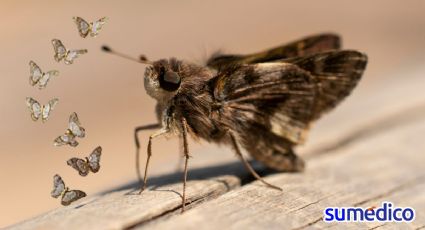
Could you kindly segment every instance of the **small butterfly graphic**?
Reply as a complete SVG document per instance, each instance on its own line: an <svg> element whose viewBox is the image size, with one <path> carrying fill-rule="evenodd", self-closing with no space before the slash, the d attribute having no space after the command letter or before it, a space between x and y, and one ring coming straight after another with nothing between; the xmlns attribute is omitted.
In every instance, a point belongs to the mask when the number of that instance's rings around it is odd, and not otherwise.
<svg viewBox="0 0 425 230"><path fill-rule="evenodd" d="M86 193L82 191L78 190L69 190L69 188L64 186L66 185L65 184L61 177L57 174L56 174L53 179L54 179L53 188L51 195L53 198L57 198L61 195L61 204L65 206L66 206L77 200L78 200L86 196Z"/></svg>
<svg viewBox="0 0 425 230"><path fill-rule="evenodd" d="M101 29L102 29L103 25L107 22L108 18L106 17L104 17L94 22L89 23L80 17L73 17L74 20L77 26L80 36L84 38L88 35L90 34L91 37L96 37Z"/></svg>
<svg viewBox="0 0 425 230"><path fill-rule="evenodd" d="M58 102L60 100L56 98L50 100L46 105L42 105L37 101L31 97L27 97L26 100L27 107L29 108L31 113L31 117L33 121L37 121L41 116L42 123L48 120L50 113L54 108Z"/></svg>
<svg viewBox="0 0 425 230"><path fill-rule="evenodd" d="M52 76L57 76L59 75L59 71L55 70L53 70L46 72L42 72L41 68L34 62L32 61L29 62L30 68L30 73L29 82L31 86L33 86L37 85L39 89L42 89L46 87L48 82Z"/></svg>
<svg viewBox="0 0 425 230"><path fill-rule="evenodd" d="M98 172L100 168L100 158L102 150L101 146L99 146L88 156L90 157L85 157L85 159L76 158L72 158L67 161L67 164L77 170L81 176L87 176L90 171L94 173Z"/></svg>
<svg viewBox="0 0 425 230"><path fill-rule="evenodd" d="M73 50L67 50L60 40L56 39L53 39L52 42L54 48L55 56L54 54L54 59L58 62L59 62L64 59L64 63L70 65L68 64L72 64L75 59L81 55L86 53L88 52L87 49Z"/></svg>
<svg viewBox="0 0 425 230"><path fill-rule="evenodd" d="M75 140L76 136L81 138L85 137L85 130L81 125L78 118L77 114L75 112L70 115L68 128L64 134L58 137L54 140L54 145L56 146L69 145L73 147L76 147L79 143Z"/></svg>

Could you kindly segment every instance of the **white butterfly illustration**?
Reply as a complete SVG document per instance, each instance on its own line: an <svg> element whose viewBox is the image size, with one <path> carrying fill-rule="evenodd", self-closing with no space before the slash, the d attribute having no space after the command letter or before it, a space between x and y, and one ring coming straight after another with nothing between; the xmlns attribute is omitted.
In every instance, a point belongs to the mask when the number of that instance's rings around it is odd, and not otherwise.
<svg viewBox="0 0 425 230"><path fill-rule="evenodd" d="M29 62L30 68L30 73L29 82L31 86L33 86L37 85L39 89L42 89L46 87L48 82L52 76L56 76L55 77L59 75L59 71L55 70L52 70L47 72L43 72L41 69L35 62L31 61Z"/></svg>
<svg viewBox="0 0 425 230"><path fill-rule="evenodd" d="M54 54L54 59L58 62L59 62L64 59L64 63L70 65L68 64L72 64L75 59L81 55L86 53L88 52L87 49L71 50L66 49L65 47L60 40L56 39L53 39L52 42L54 48L55 56Z"/></svg>
<svg viewBox="0 0 425 230"><path fill-rule="evenodd" d="M62 135L58 137L54 140L54 145L56 146L69 145L73 147L75 147L79 144L76 140L75 141L76 137L82 138L85 137L85 130L81 125L78 118L77 114L75 112L70 115L68 128L63 135Z"/></svg>
<svg viewBox="0 0 425 230"><path fill-rule="evenodd" d="M73 18L77 26L80 36L84 38L88 35L90 34L91 37L96 37L101 29L102 29L103 25L107 22L108 18L106 17L104 17L96 21L89 23L80 17L75 17Z"/></svg>
<svg viewBox="0 0 425 230"><path fill-rule="evenodd" d="M58 102L60 100L56 98L50 100L46 105L42 105L37 101L31 97L27 97L26 99L26 103L31 113L31 117L33 121L37 121L41 116L42 123L48 120L50 113L54 108Z"/></svg>

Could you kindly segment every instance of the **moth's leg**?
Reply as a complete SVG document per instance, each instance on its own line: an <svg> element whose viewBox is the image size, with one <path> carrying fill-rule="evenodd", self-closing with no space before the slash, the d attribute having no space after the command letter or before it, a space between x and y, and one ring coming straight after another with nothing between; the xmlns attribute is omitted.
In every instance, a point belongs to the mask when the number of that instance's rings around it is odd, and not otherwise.
<svg viewBox="0 0 425 230"><path fill-rule="evenodd" d="M152 144L152 139L163 135L169 132L169 130L167 129L162 129L158 131L151 135L150 134L147 150L147 159L146 161L143 181L143 185L140 191L139 190L139 194L143 192L146 188L147 184L147 178L148 168L151 156L152 156L152 152L151 148Z"/></svg>
<svg viewBox="0 0 425 230"><path fill-rule="evenodd" d="M135 161L136 165L136 171L138 180L141 187L142 187L142 179L140 169L140 143L138 137L138 133L142 131L147 130L157 129L161 127L161 124L157 123L156 124L152 124L140 126L136 127L134 131L134 137L136 148L136 157Z"/></svg>
<svg viewBox="0 0 425 230"><path fill-rule="evenodd" d="M182 172L182 167L181 167L183 164L184 159L181 157L185 155L184 154L183 148L179 148L179 158L178 158L179 160L177 164L175 169L176 173ZM182 135L179 135L179 146L183 146L184 145L184 141Z"/></svg>
<svg viewBox="0 0 425 230"><path fill-rule="evenodd" d="M181 122L182 128L183 147L183 151L185 158L184 170L183 187L182 206L182 210L180 211L184 212L185 208L186 200L186 186L188 167L188 161L190 156L189 153L188 149L187 132L187 123L185 118L182 118Z"/></svg>
<svg viewBox="0 0 425 230"><path fill-rule="evenodd" d="M258 175L249 163L244 157L242 153L241 152L236 140L235 135L231 132L229 130L229 133L232 145L237 155L243 163L244 165L247 169L255 178L263 183L267 186L278 190L282 191L282 188L279 187L271 184L265 181L262 177Z"/></svg>

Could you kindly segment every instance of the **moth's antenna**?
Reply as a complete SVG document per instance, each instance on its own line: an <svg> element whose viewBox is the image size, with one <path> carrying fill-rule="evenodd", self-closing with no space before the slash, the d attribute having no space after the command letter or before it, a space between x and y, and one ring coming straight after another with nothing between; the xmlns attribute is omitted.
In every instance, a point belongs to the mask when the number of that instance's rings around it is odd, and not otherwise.
<svg viewBox="0 0 425 230"><path fill-rule="evenodd" d="M153 65L153 62L149 61L144 55L140 56L140 59L137 59L132 57L125 54L120 53L113 50L108 46L104 45L100 48L104 51L121 57L134 61L145 64L149 65Z"/></svg>

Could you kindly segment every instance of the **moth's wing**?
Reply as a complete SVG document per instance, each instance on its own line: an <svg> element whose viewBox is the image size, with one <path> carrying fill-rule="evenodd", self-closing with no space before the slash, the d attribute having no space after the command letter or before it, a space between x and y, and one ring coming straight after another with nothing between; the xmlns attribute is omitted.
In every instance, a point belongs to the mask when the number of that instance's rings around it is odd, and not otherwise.
<svg viewBox="0 0 425 230"><path fill-rule="evenodd" d="M85 160L78 158L72 158L67 161L67 164L72 167L79 172L79 175L83 176L87 176L87 175L89 172L89 166Z"/></svg>
<svg viewBox="0 0 425 230"><path fill-rule="evenodd" d="M90 29L90 24L80 17L74 17L73 19L77 26L78 31L81 37L85 38L89 33Z"/></svg>
<svg viewBox="0 0 425 230"><path fill-rule="evenodd" d="M213 80L214 96L219 102L217 112L212 112L212 117L216 116L220 126L225 127L236 137L238 143L255 159L269 167L281 171L298 171L303 169L304 163L292 151L293 146L303 142L308 131L312 108L316 95L316 84L312 74L292 64L286 63L260 63L258 64L244 65L220 71L217 77Z"/></svg>
<svg viewBox="0 0 425 230"><path fill-rule="evenodd" d="M55 77L59 75L59 71L55 70L50 70L52 71L49 71L45 73L40 77L42 78L39 78L38 84L38 88L41 89L45 88L46 87L48 82L52 76L56 76Z"/></svg>
<svg viewBox="0 0 425 230"><path fill-rule="evenodd" d="M97 148L93 150L93 151L90 155L88 159L88 163L91 170L94 173L98 172L100 168L100 159L102 150L101 146L98 146Z"/></svg>
<svg viewBox="0 0 425 230"><path fill-rule="evenodd" d="M71 114L69 120L69 126L68 126L70 131L76 136L81 138L85 136L85 130L81 125L77 114L75 112Z"/></svg>
<svg viewBox="0 0 425 230"><path fill-rule="evenodd" d="M54 50L55 54L54 55L54 59L58 62L65 58L67 55L67 50L60 40L56 39L52 39L52 43Z"/></svg>
<svg viewBox="0 0 425 230"><path fill-rule="evenodd" d="M42 77L43 75L43 73L41 69L35 62L31 61L29 63L30 67L30 71L29 84L33 86L37 84Z"/></svg>
<svg viewBox="0 0 425 230"><path fill-rule="evenodd" d="M44 122L48 120L49 116L51 111L54 110L55 107L59 100L60 99L55 98L53 99L52 99L47 103L49 104L44 105L42 109L42 121Z"/></svg>
<svg viewBox="0 0 425 230"><path fill-rule="evenodd" d="M62 179L59 175L56 174L53 179L53 190L51 192L51 196L55 198L59 197L65 189L65 185Z"/></svg>
<svg viewBox="0 0 425 230"><path fill-rule="evenodd" d="M352 50L344 50L340 51L331 51L283 60L283 62L294 64L305 70L309 71L317 83L317 94L314 107L312 109L312 115L311 120L316 120L324 113L330 110L336 106L346 97L350 94L360 80L367 65L368 57L363 53Z"/></svg>
<svg viewBox="0 0 425 230"><path fill-rule="evenodd" d="M245 65L220 72L214 81L214 96L221 104L223 113L222 120L230 127L234 127L237 133L245 133L250 132L254 134L258 132L252 130L253 127L259 127L278 136L284 137L294 143L298 143L302 142L309 123L316 93L316 85L313 77L308 72L301 69L294 65L286 63L261 63L259 64Z"/></svg>
<svg viewBox="0 0 425 230"><path fill-rule="evenodd" d="M335 34L319 34L300 39L290 43L261 52L252 54L244 55L224 55L216 54L211 57L207 62L207 66L217 69L227 66L231 65L250 64L266 62L270 62L276 60L294 57L298 56L302 56L325 51L330 50L340 49L341 45L341 40L339 36Z"/></svg>
<svg viewBox="0 0 425 230"><path fill-rule="evenodd" d="M293 153L293 146L304 141L310 123L335 106L349 94L358 82L366 66L367 60L365 55L356 51L330 51L305 57L295 58L288 63L282 62L245 65L234 70L223 71L213 80L214 95L221 103L220 121L237 135L238 141L255 159L276 170L289 171L302 170L304 163Z"/></svg>
<svg viewBox="0 0 425 230"><path fill-rule="evenodd" d="M37 121L41 115L42 113L42 107L40 103L34 99L30 97L27 97L26 100L27 107L28 107L31 113L31 117L33 121Z"/></svg>
<svg viewBox="0 0 425 230"><path fill-rule="evenodd" d="M61 200L61 204L65 206L69 205L73 202L78 200L84 197L86 197L86 193L82 191L78 190L69 190L64 193Z"/></svg>
<svg viewBox="0 0 425 230"><path fill-rule="evenodd" d="M305 131L308 127L309 123L336 106L340 102L349 95L360 79L366 67L367 61L367 56L357 51L345 50L341 51L330 51L291 59L287 59L280 63L263 63L251 65L245 65L233 71L219 73L215 85L214 96L223 102L223 106L238 108L246 114L254 122L260 123L277 135L284 137L295 143L303 142Z"/></svg>
<svg viewBox="0 0 425 230"><path fill-rule="evenodd" d="M79 57L79 56L88 52L87 49L81 49L77 50L71 50L67 53L65 58L64 61L65 64L69 64L68 65L73 63L75 59Z"/></svg>
<svg viewBox="0 0 425 230"><path fill-rule="evenodd" d="M90 31L90 36L92 37L96 37L102 28L105 23L106 23L108 19L107 17L104 17L100 19L92 23L91 22Z"/></svg>
<svg viewBox="0 0 425 230"><path fill-rule="evenodd" d="M78 145L79 143L75 140L75 136L71 135L67 133L66 133L62 135L57 137L54 141L54 146L58 146L69 145L73 147L79 146Z"/></svg>

